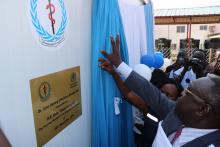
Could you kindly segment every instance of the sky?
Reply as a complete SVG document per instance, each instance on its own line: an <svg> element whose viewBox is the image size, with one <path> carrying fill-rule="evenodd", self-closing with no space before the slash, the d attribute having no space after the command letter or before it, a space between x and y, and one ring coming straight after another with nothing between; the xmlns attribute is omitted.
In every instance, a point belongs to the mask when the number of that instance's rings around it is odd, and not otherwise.
<svg viewBox="0 0 220 147"><path fill-rule="evenodd" d="M152 1L154 5L154 9L160 9L177 8L188 8L197 7L212 6L219 5L220 7L220 0L150 0Z"/></svg>

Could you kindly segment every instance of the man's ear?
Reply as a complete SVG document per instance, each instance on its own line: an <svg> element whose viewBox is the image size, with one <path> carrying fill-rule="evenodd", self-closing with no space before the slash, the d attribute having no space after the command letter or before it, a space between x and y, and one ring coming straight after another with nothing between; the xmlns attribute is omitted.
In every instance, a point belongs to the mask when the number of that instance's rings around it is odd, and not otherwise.
<svg viewBox="0 0 220 147"><path fill-rule="evenodd" d="M201 103L199 107L198 105L198 108L196 112L196 115L200 117L201 117L207 114L212 111L212 108L210 104L202 103L202 105Z"/></svg>

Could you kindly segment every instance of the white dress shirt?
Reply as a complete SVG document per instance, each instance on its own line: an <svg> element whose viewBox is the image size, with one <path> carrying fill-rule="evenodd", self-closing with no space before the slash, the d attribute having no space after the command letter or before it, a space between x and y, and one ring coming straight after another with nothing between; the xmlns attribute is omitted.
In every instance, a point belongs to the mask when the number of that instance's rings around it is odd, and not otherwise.
<svg viewBox="0 0 220 147"><path fill-rule="evenodd" d="M173 145L173 147L178 147L182 146L187 143L195 139L208 134L213 132L217 130L218 129L204 129L188 128L183 128L183 129L180 136L177 138ZM176 132L175 132L171 134L168 138L170 141L174 138Z"/></svg>
<svg viewBox="0 0 220 147"><path fill-rule="evenodd" d="M116 68L116 70L120 75L123 80L126 80L130 74L131 74L132 70L128 65L123 62Z"/></svg>
<svg viewBox="0 0 220 147"><path fill-rule="evenodd" d="M195 80L196 80L196 75L191 68L190 70L186 72L181 82L181 84L184 89L188 88L188 87L190 83L191 82ZM174 72L174 76L179 76L183 70L185 68L183 67Z"/></svg>

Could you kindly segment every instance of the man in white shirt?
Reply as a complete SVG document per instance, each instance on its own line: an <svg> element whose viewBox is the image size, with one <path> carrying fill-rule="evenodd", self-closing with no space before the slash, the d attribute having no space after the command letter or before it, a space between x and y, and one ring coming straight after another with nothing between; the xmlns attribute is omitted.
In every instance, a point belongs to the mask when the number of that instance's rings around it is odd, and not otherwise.
<svg viewBox="0 0 220 147"><path fill-rule="evenodd" d="M197 49L196 51L195 49L191 58L188 62L189 63L185 63L184 67L181 68L177 70L173 73L173 77L171 77L175 79L179 82L180 82L184 89L188 87L191 82L199 78L204 77L207 75L206 69L208 64L206 62L206 56L203 50Z"/></svg>
<svg viewBox="0 0 220 147"><path fill-rule="evenodd" d="M220 146L220 130L219 132L220 124L220 77L216 75L209 75L206 77L198 79L192 82L189 87L185 92L183 96L182 95L176 103L170 100L164 95L155 87L150 83L131 69L129 66L122 62L119 49L119 37L118 35L116 41L111 36L111 41L113 50L111 54L109 54L102 50L102 54L116 67L118 71L125 80L125 83L128 88L132 90L140 96L146 103L150 105L153 110L163 119L162 126L163 130L167 137L166 139L173 143L172 146L178 147L181 146L185 147L189 147L210 146L208 145L216 146ZM102 59L102 63L99 67L104 68L106 59ZM181 127L181 132L183 133L178 132Z"/></svg>
<svg viewBox="0 0 220 147"><path fill-rule="evenodd" d="M188 62L188 58L185 50L180 50L177 56L177 58L175 62L176 63L174 63L166 68L166 71L165 71L169 78L174 78L174 72L181 68L182 67Z"/></svg>

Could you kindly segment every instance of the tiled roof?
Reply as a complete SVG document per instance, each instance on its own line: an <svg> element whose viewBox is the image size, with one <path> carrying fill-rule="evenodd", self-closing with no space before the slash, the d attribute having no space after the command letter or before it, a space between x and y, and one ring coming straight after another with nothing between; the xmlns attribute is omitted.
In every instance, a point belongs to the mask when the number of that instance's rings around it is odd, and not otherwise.
<svg viewBox="0 0 220 147"><path fill-rule="evenodd" d="M155 17L166 16L191 16L208 15L220 15L220 5L218 6L201 7L193 8L183 8L167 9L155 9L154 11L154 15Z"/></svg>

